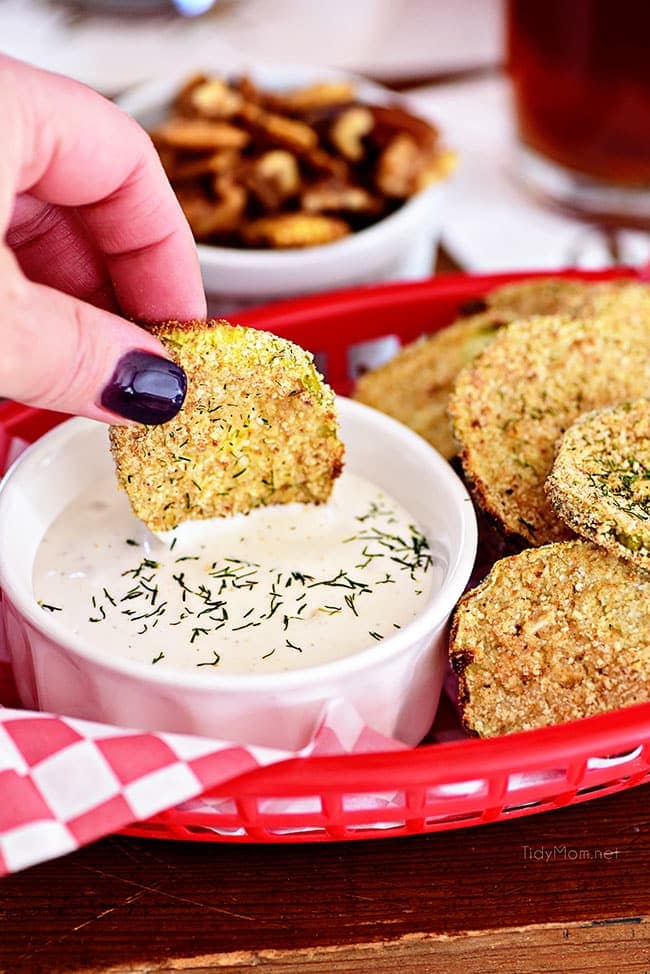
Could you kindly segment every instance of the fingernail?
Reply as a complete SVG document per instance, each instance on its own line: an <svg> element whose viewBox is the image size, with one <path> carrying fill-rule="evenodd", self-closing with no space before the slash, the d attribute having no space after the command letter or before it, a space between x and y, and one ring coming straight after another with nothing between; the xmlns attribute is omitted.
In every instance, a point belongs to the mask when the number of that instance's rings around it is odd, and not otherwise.
<svg viewBox="0 0 650 974"><path fill-rule="evenodd" d="M184 370L174 362L144 351L134 350L126 354L120 359L110 380L102 392L100 402L102 407L127 419L149 425L161 424L173 418L183 405L187 388L187 380Z"/></svg>

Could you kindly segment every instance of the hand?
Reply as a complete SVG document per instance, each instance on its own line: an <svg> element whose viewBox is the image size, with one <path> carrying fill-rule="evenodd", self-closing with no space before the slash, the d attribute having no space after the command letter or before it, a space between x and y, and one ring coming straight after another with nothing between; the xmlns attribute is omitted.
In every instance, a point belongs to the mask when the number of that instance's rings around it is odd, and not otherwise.
<svg viewBox="0 0 650 974"><path fill-rule="evenodd" d="M0 56L0 394L27 403L116 423L121 418L152 424L167 421L180 409L185 393L185 376L156 339L121 315L148 321L205 317L206 309L197 257L191 234L147 134L117 107L83 85Z"/></svg>

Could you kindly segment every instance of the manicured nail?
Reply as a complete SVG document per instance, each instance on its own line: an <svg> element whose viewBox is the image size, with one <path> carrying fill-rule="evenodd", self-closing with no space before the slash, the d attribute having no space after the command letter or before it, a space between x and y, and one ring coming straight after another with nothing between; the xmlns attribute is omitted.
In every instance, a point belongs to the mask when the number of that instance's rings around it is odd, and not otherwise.
<svg viewBox="0 0 650 974"><path fill-rule="evenodd" d="M127 419L148 425L161 424L173 418L183 405L187 388L187 380L184 370L174 362L144 351L134 350L124 355L119 361L111 379L102 392L100 401L102 407Z"/></svg>

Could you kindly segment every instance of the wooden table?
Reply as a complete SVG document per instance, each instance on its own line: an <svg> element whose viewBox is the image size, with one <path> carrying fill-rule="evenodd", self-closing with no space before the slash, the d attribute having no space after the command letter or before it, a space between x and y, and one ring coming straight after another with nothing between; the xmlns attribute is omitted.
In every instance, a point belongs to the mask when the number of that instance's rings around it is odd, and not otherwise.
<svg viewBox="0 0 650 974"><path fill-rule="evenodd" d="M176 843L113 837L60 860L38 866L0 882L0 969L7 974L79 972L253 972L261 968L281 974L300 971L327 974L401 972L405 974L529 974L533 972L639 974L650 972L650 785L560 811L531 816L508 823L411 838L292 846Z"/></svg>

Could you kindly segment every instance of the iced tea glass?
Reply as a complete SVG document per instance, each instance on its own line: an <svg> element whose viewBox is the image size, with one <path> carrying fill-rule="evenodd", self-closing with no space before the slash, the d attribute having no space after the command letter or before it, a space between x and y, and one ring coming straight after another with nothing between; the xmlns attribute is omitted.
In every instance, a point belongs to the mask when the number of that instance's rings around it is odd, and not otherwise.
<svg viewBox="0 0 650 974"><path fill-rule="evenodd" d="M519 139L518 170L528 187L557 204L603 223L650 228L650 0L507 0L508 57Z"/></svg>

